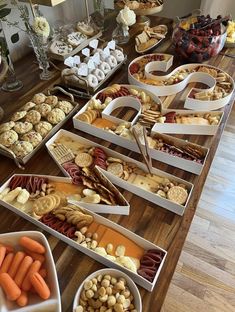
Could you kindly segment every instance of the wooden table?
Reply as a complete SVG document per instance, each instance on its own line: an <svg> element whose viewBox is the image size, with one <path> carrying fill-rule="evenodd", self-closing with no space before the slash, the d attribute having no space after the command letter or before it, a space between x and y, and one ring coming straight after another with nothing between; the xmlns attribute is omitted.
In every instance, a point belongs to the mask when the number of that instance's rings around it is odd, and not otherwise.
<svg viewBox="0 0 235 312"><path fill-rule="evenodd" d="M131 204L131 212L129 216L107 215L110 220L118 223L139 235L167 250L168 256L155 289L150 293L140 288L143 301L143 312L160 311L173 274L198 203L201 193L226 122L232 107L233 100L224 108L224 116L220 127L215 137L203 136L181 136L210 148L210 152L202 173L199 177L156 161L152 162L159 168L193 183L194 190L187 208L183 217L174 214L124 190L121 191ZM56 264L62 299L63 312L71 311L73 299L77 288L86 276L104 266L65 244L49 234L45 233L51 246ZM0 103L8 115L20 105L31 98L32 94L43 90L58 80L60 74L55 72L55 77L49 82L39 81L38 70L33 62L34 58L30 55L22 59L16 66L18 76L24 82L24 88L16 93L7 93L1 92ZM49 155L44 147L26 164L25 173L58 175L62 175L58 168ZM41 230L32 224L0 206L0 214L1 224L0 233L24 230ZM207 62L226 71L235 78L235 61L231 58L219 55ZM138 159L139 155L73 129L72 122L68 121L64 128L99 143L111 147L117 151ZM19 173L22 171L16 168L12 160L0 156L0 179L1 183L14 173ZM164 105L177 108L182 108L183 98L188 91L184 91L174 96L162 98ZM133 36L138 30L134 27L131 31L131 41L123 48L128 55L128 62L137 56L134 50L134 40ZM115 76L110 83L127 83L127 63ZM172 52L170 36L155 50L159 52ZM171 20L162 18L155 18L154 24L171 24ZM179 63L176 58L174 66ZM235 52L230 49L230 53Z"/></svg>

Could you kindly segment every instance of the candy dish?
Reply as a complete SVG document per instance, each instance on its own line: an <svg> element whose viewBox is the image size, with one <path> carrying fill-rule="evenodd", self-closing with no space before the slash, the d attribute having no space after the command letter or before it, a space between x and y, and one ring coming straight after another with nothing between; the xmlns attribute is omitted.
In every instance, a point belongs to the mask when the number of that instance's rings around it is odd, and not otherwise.
<svg viewBox="0 0 235 312"><path fill-rule="evenodd" d="M22 168L21 164L26 164L33 156L58 129L74 114L78 107L78 103L74 101L74 96L59 87L55 87L46 93L41 93L35 94L31 101L27 102L16 112L9 117L9 119L0 124L0 154L1 154L14 160L17 166ZM59 90L63 95L55 95Z"/></svg>
<svg viewBox="0 0 235 312"><path fill-rule="evenodd" d="M155 168L152 169L153 176L149 175L146 166L144 164L126 156L81 137L65 130L60 130L46 145L50 154L61 170L67 177L69 173L65 170L64 166L59 164L57 160L53 157L52 148L55 144L64 144L66 147L71 149L75 154L80 152L82 150L89 150L95 153L95 149L99 151L99 163L97 160L97 166L99 166L105 176L116 185L150 201L164 208L180 215L182 215L189 201L193 189L193 185L182 179L180 179ZM179 185L184 188L183 193L184 198L181 202L167 198L167 193L170 188ZM172 154L167 155L166 152L155 150L163 158L172 158L172 163L180 162L181 158L173 156ZM187 164L190 169L190 163L200 166L201 164L184 159L182 159L183 164ZM100 161L101 155L104 155L105 159L105 163ZM172 141L166 140L168 148ZM203 153L205 152L202 148L202 151L197 147L197 151ZM191 148L197 145L190 145Z"/></svg>
<svg viewBox="0 0 235 312"><path fill-rule="evenodd" d="M162 76L156 75L156 71L166 71L171 67L173 60L173 56L156 53L139 57L131 62L128 69L128 77L129 83L142 87L160 96L166 96L175 94L184 90L190 82L198 83L202 83L206 85L208 89L203 89L195 88L191 89L186 97L184 107L189 109L206 111L204 110L215 110L225 106L231 99L234 89L234 82L231 76L220 69L210 65L205 64L201 65L197 64L190 64L182 65L176 68L169 74Z"/></svg>
<svg viewBox="0 0 235 312"><path fill-rule="evenodd" d="M142 302L140 294L138 289L135 284L130 277L126 274L118 270L114 269L108 269L107 268L96 271L88 276L82 283L79 287L76 293L73 304L73 312L77 312L76 308L79 304L79 300L81 297L82 292L84 287L84 285L89 286L87 282L101 275L102 276L109 276L113 277L118 280L120 278L124 278L130 291L134 298L133 301L136 312L141 312L142 310Z"/></svg>
<svg viewBox="0 0 235 312"><path fill-rule="evenodd" d="M151 292L157 281L165 260L167 252L161 248L137 235L117 224L88 210L77 205L69 204L66 200L58 207L48 212L43 207L43 210L38 207L36 212L41 214L36 218L25 212L16 208L11 204L1 200L1 205L12 211L58 238L62 240L71 246L107 266L119 269L132 277L134 281ZM154 263L154 269L149 276L143 266L145 259L145 254L150 254L150 257L157 257L158 261ZM8 180L0 189L0 192L4 191L9 182Z"/></svg>
<svg viewBox="0 0 235 312"><path fill-rule="evenodd" d="M29 304L24 307L18 307L15 302L11 302L6 299L5 295L0 288L0 312L33 312L40 311L57 312L61 312L60 292L59 287L56 270L53 258L50 247L46 238L43 234L37 231L23 231L21 232L16 232L10 233L0 234L0 243L3 244L9 245L18 250L19 248L19 239L24 236L30 237L30 238L35 240L42 244L46 249L45 258L46 256L46 269L48 273L47 279L48 281L48 285L51 291L51 295L49 299L43 300L35 295L30 295L29 300ZM19 249L22 250L22 248Z"/></svg>

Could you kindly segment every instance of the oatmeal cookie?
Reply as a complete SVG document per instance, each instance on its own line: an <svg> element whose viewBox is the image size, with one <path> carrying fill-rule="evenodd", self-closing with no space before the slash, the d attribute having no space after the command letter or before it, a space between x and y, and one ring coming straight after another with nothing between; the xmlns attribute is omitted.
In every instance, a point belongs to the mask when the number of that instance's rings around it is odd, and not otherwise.
<svg viewBox="0 0 235 312"><path fill-rule="evenodd" d="M15 126L15 122L14 121L10 121L5 123L0 124L0 133L2 133L6 131L9 131L11 129Z"/></svg>
<svg viewBox="0 0 235 312"><path fill-rule="evenodd" d="M35 111L36 110L40 113L42 117L46 117L51 110L52 110L52 108L49 104L43 103L38 105L35 107Z"/></svg>
<svg viewBox="0 0 235 312"><path fill-rule="evenodd" d="M56 107L62 110L66 115L70 113L69 112L73 109L73 106L70 102L66 101L59 101Z"/></svg>
<svg viewBox="0 0 235 312"><path fill-rule="evenodd" d="M45 101L46 104L48 104L53 108L58 104L58 100L57 96L51 95L50 96L49 95Z"/></svg>
<svg viewBox="0 0 235 312"><path fill-rule="evenodd" d="M35 147L42 141L42 137L41 134L35 131L31 131L25 134L21 137L23 141L26 141L31 143L33 147Z"/></svg>
<svg viewBox="0 0 235 312"><path fill-rule="evenodd" d="M32 100L32 102L34 102L36 104L40 104L44 103L47 97L42 93L37 93L39 94L35 94Z"/></svg>
<svg viewBox="0 0 235 312"><path fill-rule="evenodd" d="M16 122L14 128L15 131L19 134L23 134L28 132L32 130L33 126L32 123L28 122Z"/></svg>
<svg viewBox="0 0 235 312"><path fill-rule="evenodd" d="M43 138L49 133L52 128L52 126L49 122L43 121L39 122L36 126L35 124L35 129Z"/></svg>
<svg viewBox="0 0 235 312"><path fill-rule="evenodd" d="M58 108L54 108L49 114L48 112L47 119L48 121L53 124L57 124L62 121L65 117L65 114L62 110Z"/></svg>
<svg viewBox="0 0 235 312"><path fill-rule="evenodd" d="M39 123L39 122L41 118L41 116L40 112L39 112L36 110L31 110L28 112L27 113L25 120L28 122L32 123L34 125L38 123Z"/></svg>
<svg viewBox="0 0 235 312"><path fill-rule="evenodd" d="M14 122L19 120L23 118L24 118L27 113L27 111L18 111L14 113L11 118L11 121L15 121Z"/></svg>
<svg viewBox="0 0 235 312"><path fill-rule="evenodd" d="M4 146L8 147L15 143L18 139L18 134L13 130L9 130L0 134L0 144L4 145Z"/></svg>
<svg viewBox="0 0 235 312"><path fill-rule="evenodd" d="M33 146L30 142L24 141L16 141L11 147L11 149L17 157L21 158L25 156L31 152L33 151Z"/></svg>

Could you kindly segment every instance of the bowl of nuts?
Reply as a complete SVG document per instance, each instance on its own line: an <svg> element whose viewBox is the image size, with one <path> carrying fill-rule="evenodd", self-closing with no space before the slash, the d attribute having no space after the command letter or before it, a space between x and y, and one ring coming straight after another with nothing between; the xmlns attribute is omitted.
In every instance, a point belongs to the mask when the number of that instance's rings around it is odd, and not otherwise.
<svg viewBox="0 0 235 312"><path fill-rule="evenodd" d="M119 270L106 268L108 269L102 269L95 272L88 276L83 282L78 289L74 299L73 308L73 312L78 312L93 311L100 310L98 311L131 312L142 312L142 303L140 294L138 288L129 276Z"/></svg>

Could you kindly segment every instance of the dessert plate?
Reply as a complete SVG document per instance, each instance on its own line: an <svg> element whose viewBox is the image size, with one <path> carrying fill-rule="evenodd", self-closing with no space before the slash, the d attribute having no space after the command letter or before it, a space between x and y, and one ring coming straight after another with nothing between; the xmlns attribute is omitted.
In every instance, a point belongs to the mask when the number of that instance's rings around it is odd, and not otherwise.
<svg viewBox="0 0 235 312"><path fill-rule="evenodd" d="M61 303L59 286L57 276L56 270L53 257L51 251L50 247L46 238L41 232L37 231L23 231L21 232L14 232L10 233L0 234L0 243L12 246L17 250L18 244L20 237L25 236L32 238L41 243L46 249L45 258L46 256L46 267L48 274L47 278L49 287L51 291L51 295L49 299L44 301L37 296L32 295L29 300L29 304L24 307L19 307L13 302L6 300L6 297L1 288L0 289L0 312L40 312L44 311L49 312L61 312Z"/></svg>

